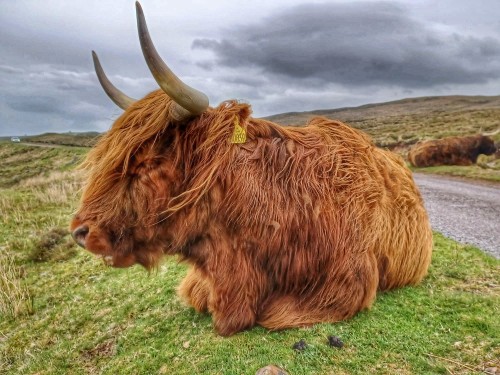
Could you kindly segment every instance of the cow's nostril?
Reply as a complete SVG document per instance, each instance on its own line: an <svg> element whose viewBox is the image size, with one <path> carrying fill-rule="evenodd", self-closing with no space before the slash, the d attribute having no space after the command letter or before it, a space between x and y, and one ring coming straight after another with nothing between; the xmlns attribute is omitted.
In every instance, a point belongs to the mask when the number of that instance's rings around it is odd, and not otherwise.
<svg viewBox="0 0 500 375"><path fill-rule="evenodd" d="M80 246L84 248L85 248L85 245L86 237L89 232L89 227L85 225L82 225L74 230L72 233L72 236L76 243Z"/></svg>

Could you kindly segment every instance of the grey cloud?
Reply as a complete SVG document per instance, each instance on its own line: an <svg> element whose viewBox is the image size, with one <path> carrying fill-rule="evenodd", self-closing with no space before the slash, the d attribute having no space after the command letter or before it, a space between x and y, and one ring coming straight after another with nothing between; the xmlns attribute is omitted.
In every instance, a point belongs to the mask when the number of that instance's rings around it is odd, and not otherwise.
<svg viewBox="0 0 500 375"><path fill-rule="evenodd" d="M456 33L448 35L412 18L409 11L404 7L394 3L378 2L360 3L312 4L297 6L270 16L253 24L228 30L225 34L231 36L217 40L211 39L196 39L192 47L213 51L217 64L233 68L246 67L260 68L262 72L291 79L307 80L310 86L336 83L348 86L359 86L380 84L409 88L421 88L444 84L465 84L483 82L500 77L500 42L498 38L469 36Z"/></svg>
<svg viewBox="0 0 500 375"><path fill-rule="evenodd" d="M94 72L89 70L85 71L71 70L67 67L63 68L50 64L30 65L23 68L7 65L0 65L0 82L2 82L0 96L3 106L0 117L0 123L4 128L0 133L12 134L10 128L13 118L24 117L23 127L31 127L35 133L41 133L40 129L57 131L94 129L105 130L102 120L108 118L110 113L116 112L114 104L107 98L99 84ZM151 86L153 79L148 77L147 79L141 78L137 79L120 76L110 75L109 78L125 91L134 93L139 87L143 91L145 86ZM112 123L109 119L108 126Z"/></svg>
<svg viewBox="0 0 500 375"><path fill-rule="evenodd" d="M6 65L0 65L0 73L6 73L11 74L22 73L25 71L22 69Z"/></svg>
<svg viewBox="0 0 500 375"><path fill-rule="evenodd" d="M46 97L20 96L14 96L6 99L6 103L9 107L17 111L23 112L46 113L56 112L58 109L58 103L54 98Z"/></svg>

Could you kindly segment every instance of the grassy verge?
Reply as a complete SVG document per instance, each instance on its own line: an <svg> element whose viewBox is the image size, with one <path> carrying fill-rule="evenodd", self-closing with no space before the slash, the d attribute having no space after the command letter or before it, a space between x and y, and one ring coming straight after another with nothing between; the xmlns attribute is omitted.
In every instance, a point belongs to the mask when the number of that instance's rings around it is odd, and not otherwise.
<svg viewBox="0 0 500 375"><path fill-rule="evenodd" d="M496 182L500 182L500 171L488 169L484 169L478 166L435 166L437 167L417 168L412 168L413 172L434 174L460 177L472 179L478 179L488 181Z"/></svg>
<svg viewBox="0 0 500 375"><path fill-rule="evenodd" d="M0 188L6 188L14 186L30 178L41 177L45 177L51 174L56 173L71 172L80 163L89 148L71 147L61 147L57 148L29 146L25 145L6 142L0 142Z"/></svg>
<svg viewBox="0 0 500 375"><path fill-rule="evenodd" d="M476 165L466 166L440 166L421 168L410 167L414 172L435 174L453 176L479 180L483 180L493 182L500 182L500 159L495 159L493 154L492 156L480 155Z"/></svg>
<svg viewBox="0 0 500 375"><path fill-rule="evenodd" d="M77 176L56 162L59 156L54 154L51 173L41 173L35 178L28 173L13 184L0 188L0 243L4 252L8 252L19 272L16 281L28 290L33 301L33 311L28 315L0 315L0 374L98 374L254 374L257 369L271 363L282 367L292 374L356 374L360 373L399 374L475 374L494 366L500 355L500 324L498 319L500 302L500 262L471 247L463 246L436 234L433 260L429 275L421 285L381 294L372 309L348 321L335 324L320 324L309 328L272 332L259 328L224 339L214 334L210 316L198 314L181 304L174 291L187 269L173 259L167 259L157 272L150 274L137 267L121 270L107 268L92 256L75 248L70 242L65 228L76 205ZM65 199L42 199L43 193L57 182L66 187ZM337 335L344 343L342 350L327 346L328 335ZM302 339L309 345L303 352L295 352L292 344ZM8 158L0 158L0 168ZM57 169L61 174L53 181ZM18 164L29 163L29 159Z"/></svg>

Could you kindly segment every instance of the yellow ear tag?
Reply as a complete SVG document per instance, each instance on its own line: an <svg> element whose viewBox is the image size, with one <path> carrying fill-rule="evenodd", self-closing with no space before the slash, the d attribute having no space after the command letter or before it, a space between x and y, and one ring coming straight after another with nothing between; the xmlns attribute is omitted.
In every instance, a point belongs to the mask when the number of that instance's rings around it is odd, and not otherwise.
<svg viewBox="0 0 500 375"><path fill-rule="evenodd" d="M242 127L240 126L238 117L236 117L235 120L235 126L233 134L231 139L231 143L235 144L239 144L247 142L246 141L246 130Z"/></svg>

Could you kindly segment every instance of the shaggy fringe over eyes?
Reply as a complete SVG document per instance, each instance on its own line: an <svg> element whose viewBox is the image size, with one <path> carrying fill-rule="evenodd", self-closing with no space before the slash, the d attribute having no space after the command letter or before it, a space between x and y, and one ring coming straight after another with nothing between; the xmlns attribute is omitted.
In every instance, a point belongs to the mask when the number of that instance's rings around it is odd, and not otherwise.
<svg viewBox="0 0 500 375"><path fill-rule="evenodd" d="M110 130L102 137L98 143L89 153L81 167L87 174L87 180L94 182L86 186L82 196L82 201L89 207L95 206L99 208L97 212L105 212L111 221L115 217L120 206L123 202L123 197L116 194L110 199L110 192L116 188L116 182L126 175L131 157L147 142L155 143L165 131L169 125L169 114L172 103L171 99L160 90L151 93L142 100L134 103L117 119ZM103 197L109 200L103 201Z"/></svg>

